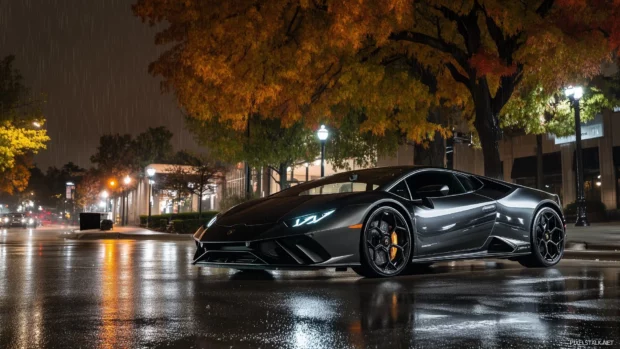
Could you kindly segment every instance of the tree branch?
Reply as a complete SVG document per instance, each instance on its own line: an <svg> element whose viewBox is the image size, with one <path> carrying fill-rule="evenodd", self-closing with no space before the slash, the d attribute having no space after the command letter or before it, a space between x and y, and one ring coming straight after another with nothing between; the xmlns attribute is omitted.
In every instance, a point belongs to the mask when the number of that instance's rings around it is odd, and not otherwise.
<svg viewBox="0 0 620 349"><path fill-rule="evenodd" d="M536 13L542 17L545 17L550 11L553 6L554 2L554 0L544 0L541 4L536 10Z"/></svg>
<svg viewBox="0 0 620 349"><path fill-rule="evenodd" d="M454 80L463 84L467 87L469 88L470 86L470 79L460 73L456 67L451 63L447 63L446 66L450 72Z"/></svg>
<svg viewBox="0 0 620 349"><path fill-rule="evenodd" d="M391 34L388 39L394 41L407 41L425 45L446 53L450 54L463 68L467 68L467 54L455 45L425 34L416 32L406 31L402 31L400 32Z"/></svg>

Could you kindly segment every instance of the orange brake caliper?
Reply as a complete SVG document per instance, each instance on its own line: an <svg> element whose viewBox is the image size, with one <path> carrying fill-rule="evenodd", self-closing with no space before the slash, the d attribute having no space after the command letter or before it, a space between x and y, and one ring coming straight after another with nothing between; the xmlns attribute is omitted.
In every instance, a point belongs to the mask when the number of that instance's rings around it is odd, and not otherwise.
<svg viewBox="0 0 620 349"><path fill-rule="evenodd" d="M398 245L398 237L394 230L391 235L391 241L392 245ZM391 249L390 247L390 260L394 260L396 257L397 252L397 248L396 247L392 247Z"/></svg>

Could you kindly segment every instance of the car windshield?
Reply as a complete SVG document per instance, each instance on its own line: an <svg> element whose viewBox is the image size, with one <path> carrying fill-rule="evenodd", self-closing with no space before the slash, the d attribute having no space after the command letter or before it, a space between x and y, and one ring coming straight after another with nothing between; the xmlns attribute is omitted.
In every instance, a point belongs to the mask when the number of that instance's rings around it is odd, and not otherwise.
<svg viewBox="0 0 620 349"><path fill-rule="evenodd" d="M345 172L337 174L321 179L298 185L287 189L273 195L273 197L286 197L308 195L322 195L353 192L373 191L397 178L410 169L395 167L393 168L379 168Z"/></svg>

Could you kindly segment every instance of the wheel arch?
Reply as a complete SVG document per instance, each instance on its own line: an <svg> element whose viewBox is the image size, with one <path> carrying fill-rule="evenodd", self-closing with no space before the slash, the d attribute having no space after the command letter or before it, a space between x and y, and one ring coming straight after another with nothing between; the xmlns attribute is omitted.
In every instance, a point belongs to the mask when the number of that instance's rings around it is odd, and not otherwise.
<svg viewBox="0 0 620 349"><path fill-rule="evenodd" d="M412 246L412 251L411 249L412 258L416 253L416 249L417 245L416 243L415 226L413 223L413 218L407 210L403 204L395 200L389 199L385 199L372 203L374 204L370 205L364 214L362 230L360 232L360 244L361 242L361 237L364 232L366 227L366 223L371 214L378 208L382 206L388 206L398 211L404 218L409 227L411 237L410 239Z"/></svg>
<svg viewBox="0 0 620 349"><path fill-rule="evenodd" d="M563 213L561 208L559 207L557 203L551 200L542 200L538 205L534 211L532 217L530 230L530 232L533 227L535 222L535 218L539 211L547 207L553 209L560 217L560 218L565 225L566 222L565 217Z"/></svg>

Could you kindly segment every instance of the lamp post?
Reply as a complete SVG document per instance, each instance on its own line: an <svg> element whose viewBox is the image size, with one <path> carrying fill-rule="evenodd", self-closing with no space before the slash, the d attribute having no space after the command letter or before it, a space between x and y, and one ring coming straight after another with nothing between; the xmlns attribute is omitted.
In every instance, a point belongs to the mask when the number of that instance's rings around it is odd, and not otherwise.
<svg viewBox="0 0 620 349"><path fill-rule="evenodd" d="M147 229L149 226L151 217L152 203L152 187L154 183L154 182L153 178L156 172L157 171L153 168L148 168L146 172L147 172L149 188L148 193L149 191L148 204L148 210L147 225Z"/></svg>
<svg viewBox="0 0 620 349"><path fill-rule="evenodd" d="M75 219L74 218L74 197L75 183L71 181L67 181L69 182L66 182L66 199L72 200L71 201L71 220ZM66 211L66 203L65 205L65 213ZM65 203L67 202L65 199Z"/></svg>
<svg viewBox="0 0 620 349"><path fill-rule="evenodd" d="M581 139L581 131L580 108L579 102L583 94L583 88L578 86L579 87L570 87L565 90L565 95L571 100L575 115L575 126L576 160L576 192L577 196L576 200L577 206L577 218L575 226L588 226L590 225L587 219L584 190L583 167Z"/></svg>
<svg viewBox="0 0 620 349"><path fill-rule="evenodd" d="M123 225L127 225L128 221L128 214L129 210L128 203L128 196L127 187L131 182L131 176L130 178L128 174L127 176L125 176L123 180L124 186L124 192L125 198L120 198L124 201L123 224Z"/></svg>
<svg viewBox="0 0 620 349"><path fill-rule="evenodd" d="M320 129L317 131L317 135L320 141L321 145L321 178L324 177L325 149L325 144L329 134L328 130L326 129L324 125L321 125Z"/></svg>
<svg viewBox="0 0 620 349"><path fill-rule="evenodd" d="M305 172L306 170L305 176L306 174L305 182L308 182L309 180L309 163L306 162L305 165Z"/></svg>
<svg viewBox="0 0 620 349"><path fill-rule="evenodd" d="M108 203L109 193L105 190L104 189L100 195L103 200L103 202L106 204L102 207L107 213L108 209Z"/></svg>

